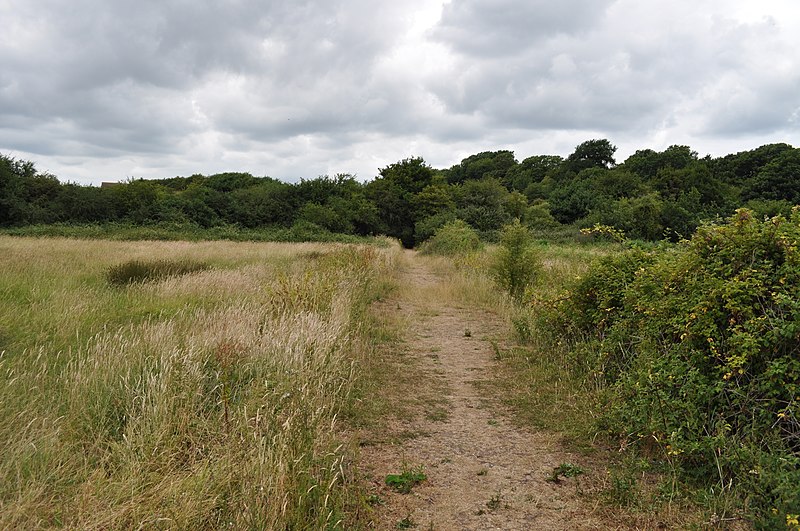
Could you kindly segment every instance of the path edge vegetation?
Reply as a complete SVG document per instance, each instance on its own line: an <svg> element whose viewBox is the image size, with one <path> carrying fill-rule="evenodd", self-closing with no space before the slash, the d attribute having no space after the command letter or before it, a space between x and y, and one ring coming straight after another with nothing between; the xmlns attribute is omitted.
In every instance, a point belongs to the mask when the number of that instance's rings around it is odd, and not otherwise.
<svg viewBox="0 0 800 531"><path fill-rule="evenodd" d="M790 216L760 219L751 211L742 208L725 221L703 225L691 239L674 244L642 244L625 240L618 230L597 225L591 232L613 241L590 267L558 262L565 249L550 244L525 254L534 241L518 223L505 227L499 248L492 249L487 262L453 257L457 268L478 263L510 295L506 313L518 345L505 354L506 366L500 372L507 401L528 424L564 432L572 446L594 452L603 447L616 453L602 497L636 522L654 511L673 524L723 526L736 522L765 529L796 529L800 503L800 423L795 410L800 397L799 259L800 209L795 208Z"/></svg>

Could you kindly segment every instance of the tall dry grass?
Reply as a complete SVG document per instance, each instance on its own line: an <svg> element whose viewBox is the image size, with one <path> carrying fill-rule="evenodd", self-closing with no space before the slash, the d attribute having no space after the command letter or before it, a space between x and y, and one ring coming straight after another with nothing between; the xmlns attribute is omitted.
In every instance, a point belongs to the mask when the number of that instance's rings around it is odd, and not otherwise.
<svg viewBox="0 0 800 531"><path fill-rule="evenodd" d="M345 508L355 504L348 452L339 435L338 413L346 406L359 371L357 361L365 353L367 332L359 315L393 264L398 249L308 244L186 243L0 239L0 528L64 527L85 529L156 528L314 529L350 527ZM168 257L198 260L212 264L212 270L124 288L108 286L102 275L109 266L131 259L160 259Z"/></svg>

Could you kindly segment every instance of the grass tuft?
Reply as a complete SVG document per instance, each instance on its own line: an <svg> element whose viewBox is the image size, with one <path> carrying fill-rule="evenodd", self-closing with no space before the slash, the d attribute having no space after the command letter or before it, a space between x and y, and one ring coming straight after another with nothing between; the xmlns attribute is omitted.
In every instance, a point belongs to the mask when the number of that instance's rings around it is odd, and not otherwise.
<svg viewBox="0 0 800 531"><path fill-rule="evenodd" d="M111 285L121 286L152 281L156 281L171 277L184 275L206 270L210 268L209 264L188 259L176 260L162 260L132 260L108 268L106 272L106 278Z"/></svg>

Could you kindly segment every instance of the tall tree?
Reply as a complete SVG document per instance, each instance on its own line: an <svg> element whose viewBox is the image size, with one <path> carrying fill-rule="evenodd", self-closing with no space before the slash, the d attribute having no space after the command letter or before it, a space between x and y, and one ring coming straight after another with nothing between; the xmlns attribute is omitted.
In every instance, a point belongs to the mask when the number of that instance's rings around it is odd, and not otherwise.
<svg viewBox="0 0 800 531"><path fill-rule="evenodd" d="M746 183L742 194L744 199L786 200L794 204L800 204L800 148L785 151L763 167L755 177Z"/></svg>
<svg viewBox="0 0 800 531"><path fill-rule="evenodd" d="M585 169L596 167L609 168L615 165L614 154L617 148L608 139L593 139L584 142L578 145L573 153L569 155L566 161L567 168L572 172L577 173Z"/></svg>

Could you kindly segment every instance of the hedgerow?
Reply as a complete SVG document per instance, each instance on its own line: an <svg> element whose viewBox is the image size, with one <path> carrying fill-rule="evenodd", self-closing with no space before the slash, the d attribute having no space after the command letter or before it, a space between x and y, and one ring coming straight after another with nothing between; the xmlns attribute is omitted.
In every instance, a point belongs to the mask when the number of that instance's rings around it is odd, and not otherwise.
<svg viewBox="0 0 800 531"><path fill-rule="evenodd" d="M741 209L724 224L702 226L687 243L648 251L634 249L603 260L579 283L550 319L574 342L576 350L590 356L582 361L607 388L610 399L600 424L630 445L654 446L685 480L739 495L758 525L770 528L785 527L800 511L800 328L800 211L795 209L789 219L779 217L759 221L749 210Z"/></svg>

